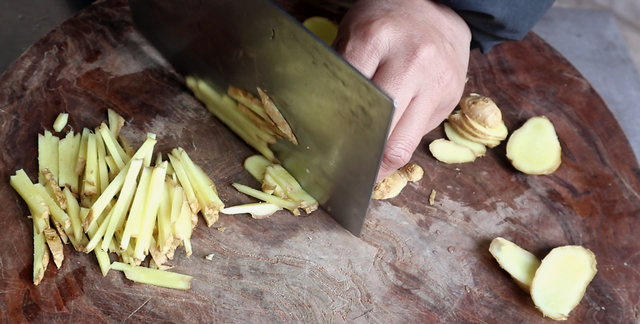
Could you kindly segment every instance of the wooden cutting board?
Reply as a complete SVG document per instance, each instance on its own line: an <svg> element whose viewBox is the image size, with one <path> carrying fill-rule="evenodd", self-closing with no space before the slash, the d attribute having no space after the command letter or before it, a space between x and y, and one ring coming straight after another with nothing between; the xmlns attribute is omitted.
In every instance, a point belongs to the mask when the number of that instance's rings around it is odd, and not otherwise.
<svg viewBox="0 0 640 324"><path fill-rule="evenodd" d="M50 128L59 112L70 112L70 128L96 127L105 120L107 107L115 110L128 120L123 133L137 145L148 131L158 134L157 151L164 153L180 145L216 181L221 197L228 206L251 201L229 186L233 181L258 186L242 168L242 160L254 153L190 95L184 83L132 27L126 0L98 2L59 26L25 52L0 79L0 136L2 147L0 162L0 225L0 315L3 323L208 323L552 323L536 310L529 296L514 284L488 252L489 242L498 235L511 240L542 258L554 247L576 243L592 250L598 258L598 272L581 303L571 314L568 323L638 323L640 299L640 241L636 230L640 224L640 169L619 124L590 84L557 52L533 33L522 41L499 45L488 55L472 52L467 90L490 96L501 106L507 126L513 131L530 116L545 115L555 124L563 147L563 165L551 176L528 176L514 170L505 157L505 144L490 150L487 155L470 164L446 165L435 161L426 148L433 139L444 137L441 127L427 135L412 159L426 169L424 180L408 186L402 195L389 201L373 201L361 238L353 237L321 210L308 217L295 217L283 211L263 221L244 216L224 216L210 229L201 220L193 239L194 254L187 259L182 248L177 251L173 271L194 276L191 291L179 291L132 283L113 270L103 278L93 254L78 253L66 245L66 258L60 270L51 263L40 286L32 285L32 235L28 209L9 184L9 176L22 167L35 180L38 133ZM349 6L342 2L281 1L284 8L300 19L316 14L339 20ZM432 189L437 192L434 206L427 202Z"/></svg>

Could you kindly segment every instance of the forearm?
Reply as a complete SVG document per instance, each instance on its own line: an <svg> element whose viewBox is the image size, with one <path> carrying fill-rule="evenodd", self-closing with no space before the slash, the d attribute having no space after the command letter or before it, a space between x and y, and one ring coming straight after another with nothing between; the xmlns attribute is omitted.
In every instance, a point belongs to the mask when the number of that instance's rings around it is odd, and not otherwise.
<svg viewBox="0 0 640 324"><path fill-rule="evenodd" d="M487 53L492 47L505 41L522 39L529 31L542 17L553 4L555 0L493 0L489 1L467 0L440 0L441 3L453 9L459 15L463 18L470 28L472 35L471 47L480 49L483 53Z"/></svg>

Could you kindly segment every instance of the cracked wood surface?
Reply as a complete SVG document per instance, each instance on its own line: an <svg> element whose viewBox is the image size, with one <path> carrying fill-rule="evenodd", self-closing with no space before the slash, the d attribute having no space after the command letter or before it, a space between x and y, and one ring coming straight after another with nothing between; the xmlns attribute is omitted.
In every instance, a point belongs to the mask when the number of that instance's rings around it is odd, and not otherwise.
<svg viewBox="0 0 640 324"><path fill-rule="evenodd" d="M445 135L440 127L426 136L412 159L426 169L424 180L409 185L399 197L386 201L373 201L361 238L353 237L321 210L308 217L294 217L284 211L262 221L243 216L222 216L216 226L227 228L224 232L205 227L202 218L193 238L194 256L186 258L182 249L177 250L174 271L194 276L191 290L184 292L132 283L113 270L103 279L93 254L79 253L65 245L66 258L61 270L50 264L39 287L32 284L32 231L27 208L9 184L9 176L22 167L34 179L37 166L37 134L52 125L59 112L69 112L72 129L95 127L107 118L106 108L114 109L128 120L122 132L137 145L148 131L158 134L157 151L164 152L181 145L214 180L226 205L252 201L229 186L233 182L257 185L242 168L243 159L254 153L190 95L184 83L132 27L126 0L99 1L53 30L24 53L0 79L0 137L2 142L0 200L4 209L0 216L4 231L0 238L0 317L3 323L91 322L96 323L146 322L191 323L550 323L535 308L529 296L518 288L488 253L489 242L498 235L511 240L540 257L559 245L576 244L590 248L597 256L599 271L581 303L571 314L567 323L637 323L640 299L640 244L636 230L640 222L640 170L618 122L588 82L557 52L532 33L522 41L500 45L487 55L472 52L466 93L476 92L493 98L502 109L507 127L512 131L533 115L545 115L555 124L563 149L563 165L551 176L527 176L515 171L505 157L505 142L471 164L447 165L436 162L426 148L430 142ZM282 1L282 6L300 20L316 14L338 20L348 7L348 1ZM437 190L435 205L428 205L430 190Z"/></svg>

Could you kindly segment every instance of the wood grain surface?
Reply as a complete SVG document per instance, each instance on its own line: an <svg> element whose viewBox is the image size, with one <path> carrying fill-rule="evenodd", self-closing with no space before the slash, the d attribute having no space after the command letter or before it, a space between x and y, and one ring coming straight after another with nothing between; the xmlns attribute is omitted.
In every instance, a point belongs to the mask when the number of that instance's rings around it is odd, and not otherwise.
<svg viewBox="0 0 640 324"><path fill-rule="evenodd" d="M576 243L592 250L598 258L598 272L580 305L570 314L568 323L638 323L640 310L640 242L637 229L640 224L640 168L618 123L594 89L563 57L533 33L522 41L499 45L488 55L472 52L467 90L490 96L501 106L507 126L512 132L530 116L545 115L555 124L563 149L563 165L550 176L528 176L515 171L506 160L504 143L473 163L449 166L435 161L426 148L431 140L445 136L440 127L426 136L412 159L426 169L424 180L408 186L400 197L372 203L362 236L356 239L321 210L308 217L294 217L284 211L262 221L245 216L222 216L213 228L207 228L202 219L193 236L194 255L187 259L182 248L177 251L174 271L194 276L191 291L179 291L132 283L116 270L103 277L93 254L76 253L71 246L65 246L66 259L59 270L51 262L40 285L32 284L33 246L29 210L9 184L9 176L22 167L35 180L37 164L37 134L51 127L59 112L70 112L70 128L95 127L105 120L108 107L127 118L123 133L137 145L148 131L158 134L157 151L165 153L172 148L182 146L216 182L222 199L228 205L252 201L229 186L232 181L258 186L242 168L243 159L254 153L191 96L183 81L132 27L126 0L100 1L65 22L27 50L0 79L0 137L2 148L0 163L0 317L3 323L488 323L552 323L536 310L529 296L514 284L488 252L489 242L498 235L513 241L542 258L554 247ZM348 9L348 3L319 1L281 1L283 7L299 19L320 14L337 20ZM437 192L434 206L427 202L432 189Z"/></svg>

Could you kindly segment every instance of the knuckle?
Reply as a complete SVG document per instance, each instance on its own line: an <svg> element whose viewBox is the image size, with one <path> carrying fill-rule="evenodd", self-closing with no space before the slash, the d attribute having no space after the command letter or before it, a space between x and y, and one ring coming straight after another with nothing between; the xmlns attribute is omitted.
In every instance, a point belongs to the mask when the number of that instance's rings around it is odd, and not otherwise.
<svg viewBox="0 0 640 324"><path fill-rule="evenodd" d="M367 77L372 78L378 65L380 59L384 54L388 47L390 30L387 22L383 19L374 19L366 21L360 21L354 26L350 30L347 34L343 35L337 40L336 47L339 53L357 69Z"/></svg>
<svg viewBox="0 0 640 324"><path fill-rule="evenodd" d="M410 57L410 61L418 65L426 67L432 66L432 61L433 63L435 57L437 57L437 48L428 42L423 42L418 45L414 51L412 56Z"/></svg>
<svg viewBox="0 0 640 324"><path fill-rule="evenodd" d="M435 81L438 86L444 89L449 89L456 88L459 86L457 81L459 77L458 76L457 68L449 62L445 60L438 69L434 70Z"/></svg>
<svg viewBox="0 0 640 324"><path fill-rule="evenodd" d="M390 22L385 18L379 18L364 22L360 29L360 33L359 37L361 40L361 45L365 51L379 51L387 42L389 38L390 28Z"/></svg>

